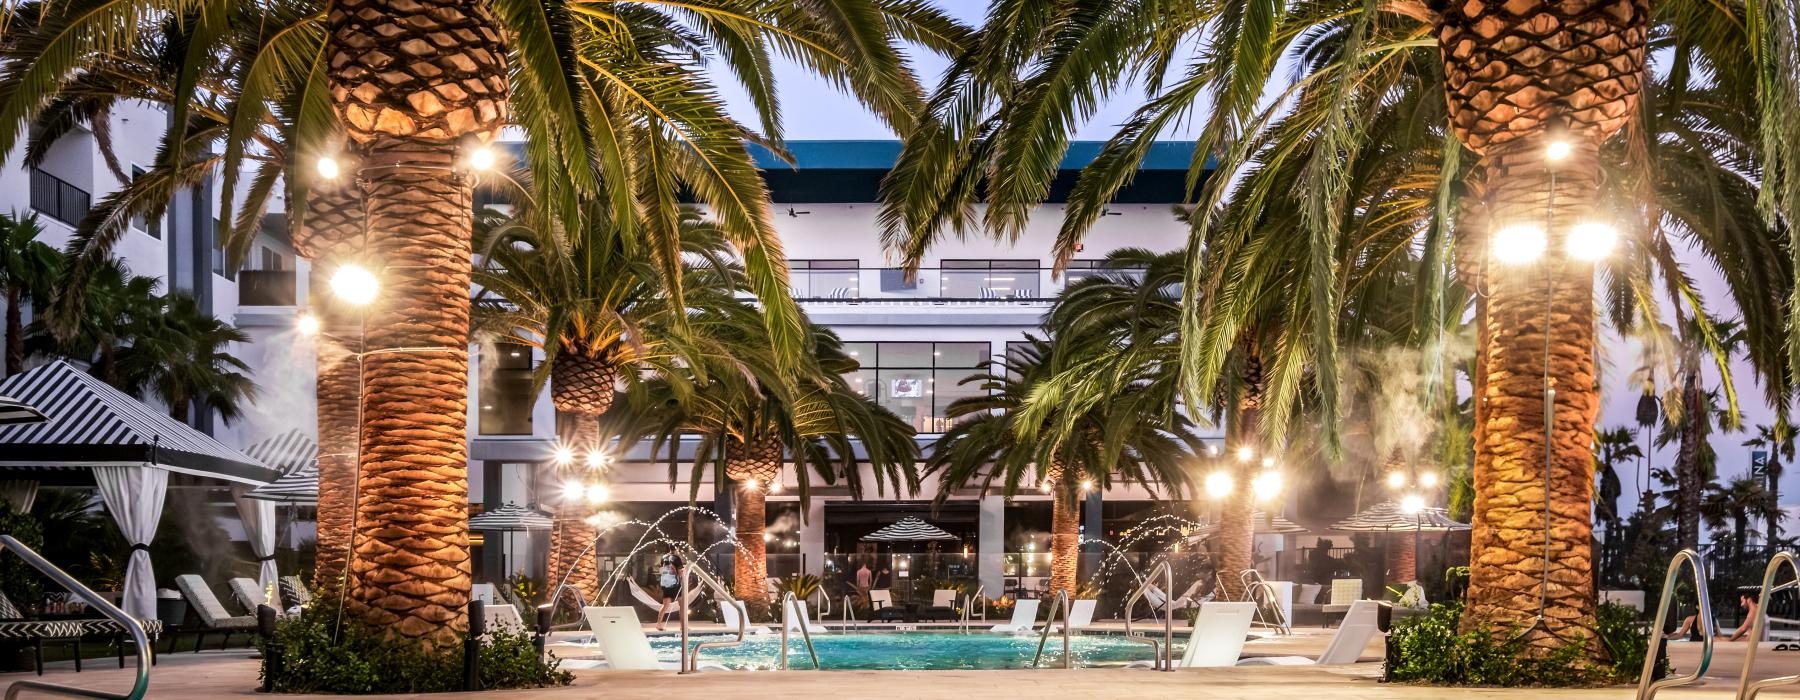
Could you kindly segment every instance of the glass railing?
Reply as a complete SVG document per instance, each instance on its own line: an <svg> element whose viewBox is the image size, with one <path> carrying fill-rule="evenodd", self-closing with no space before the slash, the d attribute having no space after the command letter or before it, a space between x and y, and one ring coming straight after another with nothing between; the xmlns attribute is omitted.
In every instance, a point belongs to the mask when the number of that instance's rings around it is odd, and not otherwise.
<svg viewBox="0 0 1800 700"><path fill-rule="evenodd" d="M1051 268L982 269L920 268L910 279L901 268L857 268L853 269L800 269L790 271L791 291L796 299L812 302L934 302L1033 303L1047 301L1075 280L1102 274L1142 277L1142 270L1069 269L1056 276Z"/></svg>
<svg viewBox="0 0 1800 700"><path fill-rule="evenodd" d="M296 272L292 270L244 270L239 273L238 297L240 306L294 306L296 302Z"/></svg>

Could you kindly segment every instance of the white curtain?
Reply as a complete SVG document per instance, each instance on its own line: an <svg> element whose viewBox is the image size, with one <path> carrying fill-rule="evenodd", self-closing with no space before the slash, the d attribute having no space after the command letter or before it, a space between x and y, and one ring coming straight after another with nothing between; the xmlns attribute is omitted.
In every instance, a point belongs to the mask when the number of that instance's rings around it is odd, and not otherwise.
<svg viewBox="0 0 1800 700"><path fill-rule="evenodd" d="M31 511L40 483L36 480L0 480L0 500L4 500L10 503L16 511L23 513Z"/></svg>
<svg viewBox="0 0 1800 700"><path fill-rule="evenodd" d="M125 538L132 545L123 590L124 611L136 617L153 619L156 615L155 577L147 548L157 529L167 490L168 472L162 469L145 466L106 466L93 468L98 489L105 504Z"/></svg>
<svg viewBox="0 0 1800 700"><path fill-rule="evenodd" d="M278 577L277 567L274 560L276 532L275 505L272 501L247 498L252 487L240 485L232 487L232 494L250 546L259 563L258 583L266 595L272 585L276 584ZM278 610L282 607L278 600L268 602Z"/></svg>

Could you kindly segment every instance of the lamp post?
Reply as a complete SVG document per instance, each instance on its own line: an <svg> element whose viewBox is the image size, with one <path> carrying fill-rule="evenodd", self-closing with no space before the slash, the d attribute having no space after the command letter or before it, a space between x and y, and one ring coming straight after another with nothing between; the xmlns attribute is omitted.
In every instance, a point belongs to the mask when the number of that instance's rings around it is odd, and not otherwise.
<svg viewBox="0 0 1800 700"><path fill-rule="evenodd" d="M1402 514L1409 516L1414 520L1410 556L1401 557L1389 556L1389 568L1405 568L1410 566L1411 571L1404 572L1410 580L1417 580L1417 558L1422 536L1422 524L1420 515L1431 503L1426 493L1435 491L1441 480L1435 470L1428 469L1420 470L1409 463L1405 466L1392 469L1384 477L1385 484L1397 495L1397 503Z"/></svg>

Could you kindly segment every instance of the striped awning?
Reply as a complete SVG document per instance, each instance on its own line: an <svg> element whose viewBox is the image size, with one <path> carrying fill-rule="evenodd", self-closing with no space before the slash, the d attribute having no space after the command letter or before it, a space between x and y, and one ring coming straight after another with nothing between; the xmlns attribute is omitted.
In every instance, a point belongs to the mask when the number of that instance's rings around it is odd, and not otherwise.
<svg viewBox="0 0 1800 700"><path fill-rule="evenodd" d="M1470 525L1458 522L1448 516L1446 508L1426 507L1415 514L1405 513L1398 502L1387 501L1368 508L1332 526L1330 530L1344 532L1422 531L1439 532L1471 529Z"/></svg>
<svg viewBox="0 0 1800 700"><path fill-rule="evenodd" d="M898 521L861 538L862 541L883 542L949 540L958 540L959 538L914 516L907 516Z"/></svg>
<svg viewBox="0 0 1800 700"><path fill-rule="evenodd" d="M1307 533L1308 529L1280 515L1273 515L1257 510L1252 513L1253 533L1259 535L1287 534ZM1219 521L1212 521L1204 524L1190 531L1185 539L1190 543L1208 539L1218 534L1223 525Z"/></svg>
<svg viewBox="0 0 1800 700"><path fill-rule="evenodd" d="M63 361L55 361L0 381L0 392L39 409L50 420L34 424L0 426L0 467L49 468L112 466L150 466L176 472L252 485L262 485L276 479L278 472L112 387Z"/></svg>
<svg viewBox="0 0 1800 700"><path fill-rule="evenodd" d="M0 425L14 425L40 423L47 420L46 416L34 407L0 394Z"/></svg>
<svg viewBox="0 0 1800 700"><path fill-rule="evenodd" d="M554 521L548 516L535 510L509 503L495 509L484 512L469 519L468 526L471 530L494 531L521 531L550 530Z"/></svg>
<svg viewBox="0 0 1800 700"><path fill-rule="evenodd" d="M291 474L300 469L314 465L318 455L318 445L310 435L296 428L264 439L246 448L243 453L262 463L278 470L283 474Z"/></svg>
<svg viewBox="0 0 1800 700"><path fill-rule="evenodd" d="M297 505L316 504L318 500L318 470L315 462L310 462L298 469L284 474L273 482L257 487L246 494L247 498Z"/></svg>

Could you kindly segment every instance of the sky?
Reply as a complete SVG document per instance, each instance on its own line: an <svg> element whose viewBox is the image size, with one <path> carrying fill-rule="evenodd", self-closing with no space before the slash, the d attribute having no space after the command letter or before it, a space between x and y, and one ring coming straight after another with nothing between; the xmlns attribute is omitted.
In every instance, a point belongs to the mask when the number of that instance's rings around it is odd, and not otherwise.
<svg viewBox="0 0 1800 700"><path fill-rule="evenodd" d="M897 136L872 114L826 82L810 76L804 68L782 60L775 71L782 105L781 123L787 140L893 139ZM1628 426L1635 430L1635 409L1641 389L1630 375L1643 364L1640 344L1603 328L1604 339L1601 350L1603 407L1598 425L1605 428ZM1713 435L1711 442L1718 455L1720 481L1748 470L1750 450L1742 445L1758 424L1773 423L1775 413L1765 405L1748 363L1740 358L1732 365L1746 432ZM1105 140L1145 100L1142 89L1132 89L1107 100L1074 137L1079 140ZM1721 277L1704 259L1690 253L1681 257L1716 315L1729 318L1736 315ZM716 80L733 114L753 124L753 110L745 92L725 75L717 75ZM949 62L927 51L915 50L908 56L929 91ZM969 25L979 24L986 3L979 0L938 0L937 5ZM1626 495L1619 500L1622 512L1631 512L1642 487L1639 468L1620 469ZM1800 468L1790 467L1780 486L1783 504L1800 510ZM1673 461L1674 445L1651 453L1652 464L1666 467ZM1159 137L1174 140L1192 138L1192 124L1183 124ZM1709 367L1705 371L1705 386L1718 387L1720 380L1718 373Z"/></svg>

